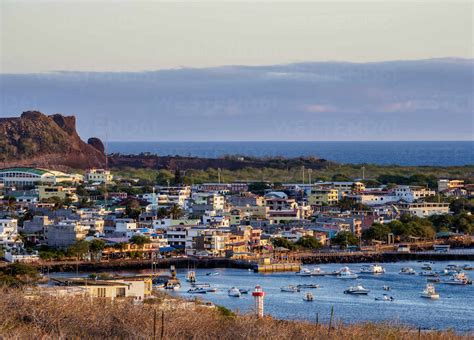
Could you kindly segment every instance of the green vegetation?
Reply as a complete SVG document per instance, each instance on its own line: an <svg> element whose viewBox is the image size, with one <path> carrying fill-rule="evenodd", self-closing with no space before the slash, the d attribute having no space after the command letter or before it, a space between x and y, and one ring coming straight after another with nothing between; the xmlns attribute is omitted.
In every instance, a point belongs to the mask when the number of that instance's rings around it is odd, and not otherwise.
<svg viewBox="0 0 474 340"><path fill-rule="evenodd" d="M365 168L366 183L372 185L380 183L386 184L390 183L424 185L433 186L435 178L457 178L472 182L474 178L474 165L445 167L421 166L399 166L393 165L387 166L368 164L346 164L334 165L330 164L325 169L312 169L312 180L349 180L362 177L362 168ZM301 167L293 165L286 168L247 168L236 170L221 169L221 181L250 181L290 183L301 183L302 179ZM145 181L149 184L156 184L166 185L169 181L172 186L175 179L175 173L165 169L158 170L156 169L136 168L125 167L111 169L118 177L127 178L133 178ZM206 170L197 170L189 169L180 173L180 181L187 184L195 184L207 182L216 182L218 178L218 169L210 168Z"/></svg>
<svg viewBox="0 0 474 340"><path fill-rule="evenodd" d="M321 243L313 236L302 236L298 241L294 242L289 241L285 238L279 237L274 238L271 240L274 247L282 247L290 250L307 249L318 249L322 247Z"/></svg>
<svg viewBox="0 0 474 340"><path fill-rule="evenodd" d="M143 245L151 242L150 238L146 236L140 235L133 235L130 239L130 243L133 244L140 246L144 246Z"/></svg>
<svg viewBox="0 0 474 340"><path fill-rule="evenodd" d="M359 239L352 233L347 231L343 231L338 233L331 239L331 244L343 246L347 247L348 246L355 246L359 244Z"/></svg>
<svg viewBox="0 0 474 340"><path fill-rule="evenodd" d="M37 270L33 267L27 264L19 263L12 263L7 266L0 269L0 286L7 287L17 287L28 284L31 284L37 281L39 277Z"/></svg>

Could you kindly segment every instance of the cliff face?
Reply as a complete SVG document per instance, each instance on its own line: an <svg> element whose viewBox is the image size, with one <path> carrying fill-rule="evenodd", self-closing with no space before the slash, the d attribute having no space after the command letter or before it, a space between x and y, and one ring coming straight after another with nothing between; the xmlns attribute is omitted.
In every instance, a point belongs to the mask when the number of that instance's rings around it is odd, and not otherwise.
<svg viewBox="0 0 474 340"><path fill-rule="evenodd" d="M0 118L0 167L19 166L31 166L55 169L75 168L82 169L94 167L103 167L105 163L105 157L100 140L94 138L90 145L82 141L76 130L76 121L74 116L65 116L58 114L48 116L36 111L22 112L21 118Z"/></svg>

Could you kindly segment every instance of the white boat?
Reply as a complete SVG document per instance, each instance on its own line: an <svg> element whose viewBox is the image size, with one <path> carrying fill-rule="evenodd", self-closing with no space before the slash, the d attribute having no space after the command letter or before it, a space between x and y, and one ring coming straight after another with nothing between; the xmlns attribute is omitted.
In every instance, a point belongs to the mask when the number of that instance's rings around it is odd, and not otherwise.
<svg viewBox="0 0 474 340"><path fill-rule="evenodd" d="M362 266L360 272L366 274L378 274L385 273L385 269L380 265L374 264L370 264L372 265L366 265Z"/></svg>
<svg viewBox="0 0 474 340"><path fill-rule="evenodd" d="M303 298L304 301L311 302L314 300L313 294L309 292L308 293L307 292Z"/></svg>
<svg viewBox="0 0 474 340"><path fill-rule="evenodd" d="M424 264L421 268L422 270L431 271L432 271L432 267L431 264L425 263L427 264Z"/></svg>
<svg viewBox="0 0 474 340"><path fill-rule="evenodd" d="M199 283L195 282L191 284L193 285L191 286L196 287L201 287L201 288L205 287L209 287L211 286L210 283Z"/></svg>
<svg viewBox="0 0 474 340"><path fill-rule="evenodd" d="M440 281L440 283L448 284L453 285L466 285L470 283L470 282L467 276L462 272L454 275L449 279L448 280Z"/></svg>
<svg viewBox="0 0 474 340"><path fill-rule="evenodd" d="M186 281L189 282L193 283L196 282L196 276L194 271L188 271L186 275Z"/></svg>
<svg viewBox="0 0 474 340"><path fill-rule="evenodd" d="M337 278L344 279L357 279L358 277L359 276L355 273L351 272L349 268L347 267L343 267L339 272L337 275Z"/></svg>
<svg viewBox="0 0 474 340"><path fill-rule="evenodd" d="M220 274L217 272L210 272L206 273L206 276L217 276Z"/></svg>
<svg viewBox="0 0 474 340"><path fill-rule="evenodd" d="M459 272L463 269L460 266L452 264L448 264L445 268L445 270L450 271L454 271Z"/></svg>
<svg viewBox="0 0 474 340"><path fill-rule="evenodd" d="M281 291L283 292L287 292L294 293L298 292L301 290L297 287L292 285L287 285L289 286L281 287Z"/></svg>
<svg viewBox="0 0 474 340"><path fill-rule="evenodd" d="M427 284L425 290L424 289L420 296L424 298L435 299L439 299L440 295L436 293L434 285L430 284Z"/></svg>
<svg viewBox="0 0 474 340"><path fill-rule="evenodd" d="M311 275L314 276L322 276L327 275L327 273L319 268L318 266L316 269L315 267L315 269L311 271Z"/></svg>
<svg viewBox="0 0 474 340"><path fill-rule="evenodd" d="M428 271L424 270L419 273L420 276L425 276L434 277L439 276L438 274L432 271Z"/></svg>
<svg viewBox="0 0 474 340"><path fill-rule="evenodd" d="M363 295L367 295L370 291L371 290L364 288L362 285L358 285L354 287L350 287L344 291L344 294Z"/></svg>
<svg viewBox="0 0 474 340"><path fill-rule="evenodd" d="M302 288L305 289L315 289L320 288L320 285L318 284L301 284L297 285L297 288L302 289Z"/></svg>
<svg viewBox="0 0 474 340"><path fill-rule="evenodd" d="M391 287L387 285L384 285L383 288L384 291L390 291L391 289Z"/></svg>
<svg viewBox="0 0 474 340"><path fill-rule="evenodd" d="M406 275L415 275L416 273L414 269L410 267L404 267L400 270L399 274Z"/></svg>
<svg viewBox="0 0 474 340"><path fill-rule="evenodd" d="M192 288L188 290L187 293L192 294L205 294L207 293L207 289L203 288Z"/></svg>
<svg viewBox="0 0 474 340"><path fill-rule="evenodd" d="M239 289L240 293L243 294L248 294L249 291L246 289Z"/></svg>
<svg viewBox="0 0 474 340"><path fill-rule="evenodd" d="M395 300L394 299L392 296L387 296L389 295L385 294L381 297L375 297L375 300L378 301L387 301L391 302Z"/></svg>
<svg viewBox="0 0 474 340"><path fill-rule="evenodd" d="M309 269L305 268L300 268L302 269L298 272L296 272L296 275L301 276L311 276L312 274L312 273Z"/></svg>
<svg viewBox="0 0 474 340"><path fill-rule="evenodd" d="M235 287L233 287L228 290L228 296L235 297L240 297L241 295L241 293L239 289Z"/></svg>

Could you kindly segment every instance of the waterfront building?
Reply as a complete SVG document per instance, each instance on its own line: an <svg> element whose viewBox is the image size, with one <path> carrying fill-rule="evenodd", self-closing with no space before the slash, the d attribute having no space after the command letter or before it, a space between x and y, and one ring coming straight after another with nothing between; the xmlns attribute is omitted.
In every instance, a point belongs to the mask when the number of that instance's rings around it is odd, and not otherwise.
<svg viewBox="0 0 474 340"><path fill-rule="evenodd" d="M407 214L414 215L420 217L428 217L433 215L437 215L448 214L450 210L449 209L449 203L420 202L422 203L405 203L399 204L399 209L401 214Z"/></svg>
<svg viewBox="0 0 474 340"><path fill-rule="evenodd" d="M442 192L448 190L460 188L463 188L464 186L464 180L460 180L454 179L456 180L443 179L439 179L438 182L438 192Z"/></svg>
<svg viewBox="0 0 474 340"><path fill-rule="evenodd" d="M401 200L411 203L416 201L430 196L434 196L436 194L434 190L431 190L425 187L417 186L399 185L393 189L392 193Z"/></svg>
<svg viewBox="0 0 474 340"><path fill-rule="evenodd" d="M54 185L60 183L77 183L82 181L82 176L75 174L67 174L59 171L34 168L14 167L16 168L8 168L0 169L0 179L4 184L5 186L12 187L10 186L19 187L32 187L41 184L45 184Z"/></svg>

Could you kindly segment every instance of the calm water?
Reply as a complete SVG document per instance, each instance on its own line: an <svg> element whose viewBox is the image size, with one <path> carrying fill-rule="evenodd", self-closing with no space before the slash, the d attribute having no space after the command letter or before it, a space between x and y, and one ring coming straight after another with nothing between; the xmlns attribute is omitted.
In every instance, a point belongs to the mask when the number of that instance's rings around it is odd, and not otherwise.
<svg viewBox="0 0 474 340"><path fill-rule="evenodd" d="M295 157L302 156L314 156L342 163L368 163L384 165L390 164L407 165L433 165L442 166L474 164L474 141L466 141L462 142L108 142L108 152L117 152L125 154L137 154L143 152L149 152L160 155L175 155L214 158L226 155L271 156Z"/></svg>
<svg viewBox="0 0 474 340"><path fill-rule="evenodd" d="M436 301L419 297L426 284L426 278L418 275L411 276L397 274L403 266L412 266L418 273L423 263L415 262L400 262L398 263L385 263L386 274L377 275L363 274L356 280L344 280L333 277L301 277L291 273L260 274L239 269L200 269L196 271L198 282L206 282L219 289L216 293L200 294L193 295L186 293L190 286L185 280L186 270L179 270L178 275L183 285L179 291L172 293L187 298L200 298L229 308L236 311L249 312L253 307L253 299L250 294L237 299L227 296L227 290L233 286L243 289L252 289L259 283L267 294L265 298L265 312L279 319L294 319L315 320L318 312L320 322L329 322L331 306L334 306L335 318L346 323L366 321L388 321L399 322L424 329L443 329L452 328L459 331L474 331L474 285L456 286L437 284L436 288L441 297ZM295 285L303 283L318 283L321 287L317 289L310 289L314 296L314 302L303 302L304 290L299 293L281 293L280 287L291 284ZM359 283L372 291L366 296L356 296L343 294L344 289ZM433 270L442 270L449 263L461 265L472 262L453 262L435 262ZM342 268L340 264L319 265L322 270L330 272ZM382 295L388 293L396 299L392 302L375 301L374 298ZM361 264L349 264L348 267L355 271L360 270ZM220 273L216 276L205 276L210 271ZM389 285L392 291L386 292L383 289L383 285ZM474 278L474 271L467 271L470 278ZM306 266L311 269L317 266Z"/></svg>

